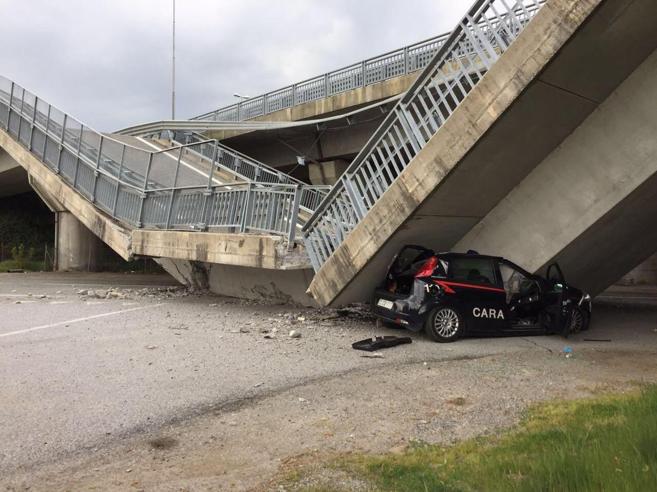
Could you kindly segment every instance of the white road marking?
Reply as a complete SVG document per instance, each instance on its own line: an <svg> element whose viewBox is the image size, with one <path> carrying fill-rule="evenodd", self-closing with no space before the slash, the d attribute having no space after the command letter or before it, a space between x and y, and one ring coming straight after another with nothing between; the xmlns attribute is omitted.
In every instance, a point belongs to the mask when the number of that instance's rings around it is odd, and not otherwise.
<svg viewBox="0 0 657 492"><path fill-rule="evenodd" d="M208 177L206 174L194 166L188 163L181 159L180 162L182 164L186 167L206 178ZM151 142L149 142L141 137L137 137L137 140L145 144L158 151L163 150ZM220 185L225 184L213 177L212 180L214 184ZM169 153L165 152L168 157L177 162L177 159Z"/></svg>
<svg viewBox="0 0 657 492"><path fill-rule="evenodd" d="M152 306L145 306L123 310L110 312L71 320L63 321L46 325L43 325L21 330L0 334L0 338L17 335L40 330L78 323L91 320L142 310L149 309L153 309L161 306L165 304L160 303Z"/></svg>

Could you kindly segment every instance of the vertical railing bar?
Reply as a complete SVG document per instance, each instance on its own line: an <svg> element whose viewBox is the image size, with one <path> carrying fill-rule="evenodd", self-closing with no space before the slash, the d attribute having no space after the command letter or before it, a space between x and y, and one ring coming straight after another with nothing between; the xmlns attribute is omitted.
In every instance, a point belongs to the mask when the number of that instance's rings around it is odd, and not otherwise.
<svg viewBox="0 0 657 492"><path fill-rule="evenodd" d="M126 145L122 145L121 157L120 159L118 172L117 183L114 201L112 211L113 209L113 215L116 216L117 205L118 203L118 198L120 191L121 183L120 183L123 170L124 161L126 149Z"/></svg>
<svg viewBox="0 0 657 492"><path fill-rule="evenodd" d="M96 163L94 173L94 181L92 190L91 199L92 203L95 203L97 186L97 183L99 175L99 170L102 152L102 148L104 140L104 136L102 134L100 138L98 150L98 154L96 159Z"/></svg>
<svg viewBox="0 0 657 492"><path fill-rule="evenodd" d="M166 211L166 215L165 226L168 230L171 226L171 218L174 200L175 188L176 190L179 172L182 156L182 147L179 151L178 159L176 161L176 167L174 173L174 177L173 184L169 201L169 205Z"/></svg>

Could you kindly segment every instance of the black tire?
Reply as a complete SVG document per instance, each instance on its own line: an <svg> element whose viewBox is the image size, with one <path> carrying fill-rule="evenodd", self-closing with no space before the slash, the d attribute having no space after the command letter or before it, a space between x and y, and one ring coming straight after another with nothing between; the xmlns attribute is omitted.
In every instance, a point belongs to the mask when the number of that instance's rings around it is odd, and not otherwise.
<svg viewBox="0 0 657 492"><path fill-rule="evenodd" d="M569 333L573 334L588 330L589 326L589 314L579 306L575 306L572 311L570 324L569 329Z"/></svg>
<svg viewBox="0 0 657 492"><path fill-rule="evenodd" d="M429 314L425 323L425 331L430 338L435 341L441 343L448 343L456 341L462 334L464 330L464 323L463 318L456 308L449 306L443 306L435 309Z"/></svg>

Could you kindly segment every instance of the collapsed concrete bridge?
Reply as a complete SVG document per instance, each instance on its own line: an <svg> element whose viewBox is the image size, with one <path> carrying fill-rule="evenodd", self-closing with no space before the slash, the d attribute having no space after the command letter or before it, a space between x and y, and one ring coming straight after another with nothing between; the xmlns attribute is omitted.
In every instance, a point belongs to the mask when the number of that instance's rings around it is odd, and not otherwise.
<svg viewBox="0 0 657 492"><path fill-rule="evenodd" d="M353 79L356 86L331 95L334 86L325 84L311 102L294 95L287 109L278 109L267 96L237 110L234 124L220 121L222 110L186 123L166 122L143 136L101 135L5 79L0 82L0 148L29 174L32 186L63 218L64 236L90 231L124 258L152 256L181 281L203 285L219 293L244 297L265 296L282 300L335 305L367 300L393 254L405 243L421 243L438 250L470 249L503 254L536 271L555 258L563 263L572 281L596 294L657 251L657 235L654 230L657 159L655 108L650 105L657 100L657 6L651 0L517 0L477 0L451 34L443 36L421 71L399 71L403 96L392 100L391 77L373 82L389 86L360 111L381 111L379 124L331 189L307 185L253 158L263 154L255 144L286 128L318 128L318 120L285 125L280 120L316 116L342 117L335 112L349 107L348 91L360 91L354 106L362 106L368 85L364 77ZM207 137L219 137L224 142L252 134L253 152L245 137L239 152ZM350 156L362 135L334 152Z"/></svg>

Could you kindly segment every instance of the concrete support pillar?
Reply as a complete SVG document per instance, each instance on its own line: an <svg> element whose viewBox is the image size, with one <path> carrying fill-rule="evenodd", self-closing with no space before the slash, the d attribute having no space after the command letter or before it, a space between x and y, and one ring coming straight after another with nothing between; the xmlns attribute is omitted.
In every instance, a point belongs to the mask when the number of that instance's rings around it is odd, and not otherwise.
<svg viewBox="0 0 657 492"><path fill-rule="evenodd" d="M102 255L102 241L88 229L72 214L66 211L57 211L55 224L56 230L56 249L55 270L60 271L96 271L100 266L99 261Z"/></svg>
<svg viewBox="0 0 657 492"><path fill-rule="evenodd" d="M657 285L657 254L656 253L630 272L623 276L617 284L620 285L648 285L653 286Z"/></svg>
<svg viewBox="0 0 657 492"><path fill-rule="evenodd" d="M309 163L308 166L310 182L314 185L334 185L347 168L349 164L346 160L335 160L333 161L327 161L320 163Z"/></svg>

